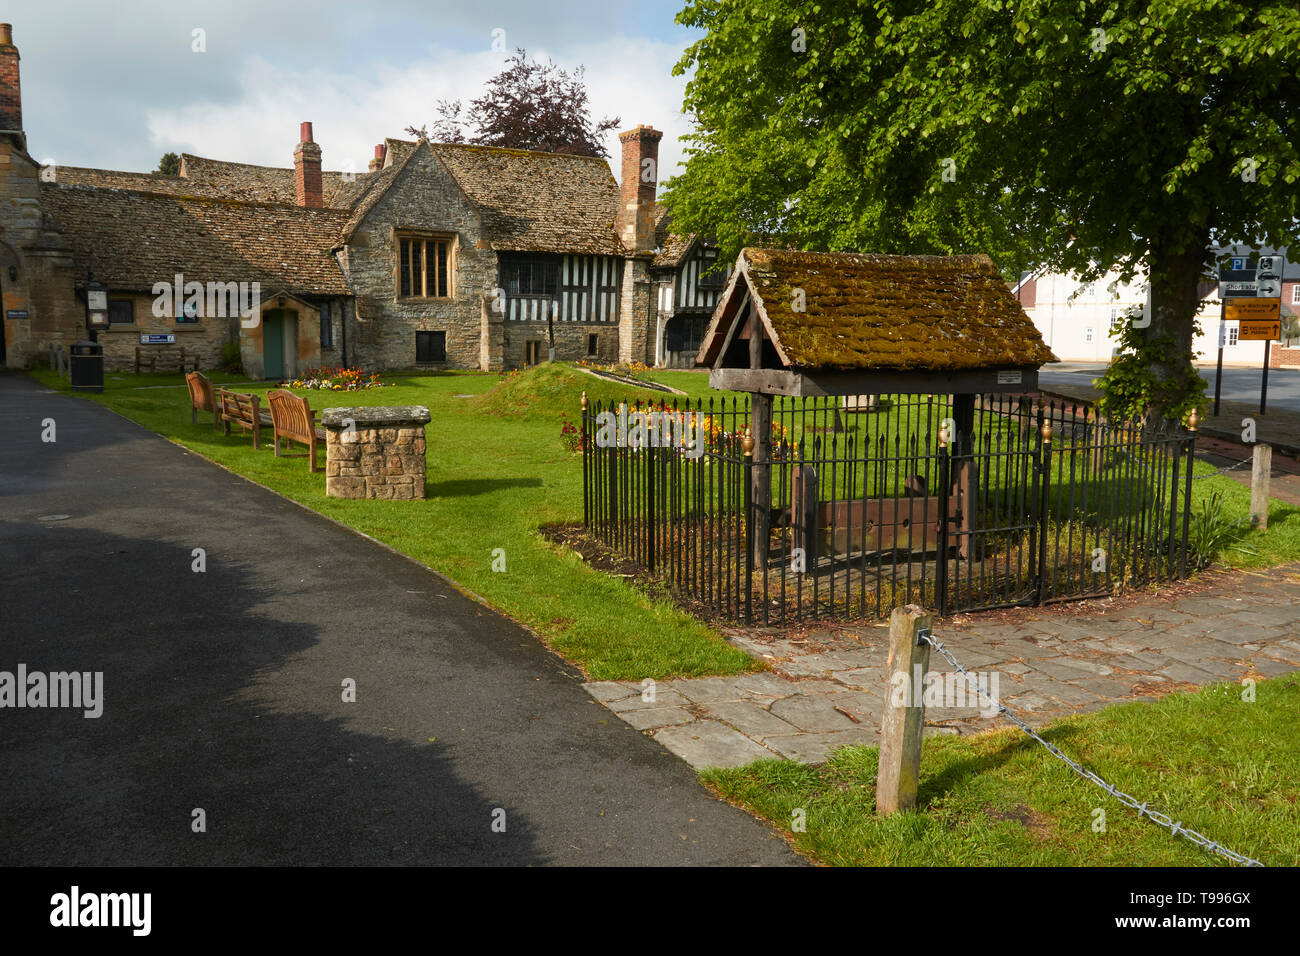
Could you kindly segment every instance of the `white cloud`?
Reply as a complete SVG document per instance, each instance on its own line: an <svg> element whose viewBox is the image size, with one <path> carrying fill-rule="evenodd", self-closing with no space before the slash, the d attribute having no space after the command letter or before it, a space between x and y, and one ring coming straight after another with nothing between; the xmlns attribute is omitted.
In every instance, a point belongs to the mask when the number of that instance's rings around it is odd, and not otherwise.
<svg viewBox="0 0 1300 956"><path fill-rule="evenodd" d="M438 99L468 99L481 95L485 82L500 71L505 54L432 49L418 61L402 66L387 65L372 72L346 74L330 69L282 67L260 56L248 56L240 66L239 94L225 103L200 102L147 110L147 127L155 151L184 151L213 158L273 166L290 166L300 121L313 121L315 141L321 145L325 169L340 169L349 160L355 169L365 170L375 145L388 136L405 137L405 127L433 123ZM622 130L644 122L665 132L660 148L660 177L669 178L683 152L677 139L688 131L687 119L680 111L685 78L670 76L681 50L671 44L642 38L604 37L570 54L551 56L565 70L585 65L592 119L619 115ZM606 144L615 176L620 176L618 134L610 133ZM546 59L545 50L531 52Z"/></svg>

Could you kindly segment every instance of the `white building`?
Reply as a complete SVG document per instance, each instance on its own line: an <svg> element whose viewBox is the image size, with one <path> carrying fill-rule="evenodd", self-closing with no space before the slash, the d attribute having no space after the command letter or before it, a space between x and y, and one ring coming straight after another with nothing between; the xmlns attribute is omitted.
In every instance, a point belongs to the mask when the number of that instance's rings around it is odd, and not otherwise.
<svg viewBox="0 0 1300 956"><path fill-rule="evenodd" d="M1027 274L1011 289L1052 350L1063 362L1108 363L1119 343L1109 332L1115 319L1131 308L1143 308L1147 291L1145 274L1140 272L1128 283L1122 282L1117 271L1112 271L1103 278L1086 284L1073 274L1045 271ZM1193 340L1197 363L1215 364L1217 357L1221 305L1216 284L1208 282L1202 287L1203 304L1198 316L1202 332ZM1262 367L1265 347L1263 341L1238 341L1238 322L1232 321L1224 323L1225 343L1223 360L1226 366ZM1300 314L1300 263L1287 262L1283 285L1283 316ZM1300 365L1300 347L1292 348L1273 343L1270 363L1273 367Z"/></svg>

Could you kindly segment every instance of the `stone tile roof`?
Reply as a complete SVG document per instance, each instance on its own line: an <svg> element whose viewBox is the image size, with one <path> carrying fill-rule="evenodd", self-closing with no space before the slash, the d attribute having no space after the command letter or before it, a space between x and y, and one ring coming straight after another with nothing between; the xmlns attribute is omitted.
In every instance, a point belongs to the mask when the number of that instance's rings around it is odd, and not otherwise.
<svg viewBox="0 0 1300 956"><path fill-rule="evenodd" d="M41 204L71 242L80 271L91 268L97 278L120 290L149 291L157 281L171 281L175 273L183 273L187 281L260 282L264 293L279 290L302 295L350 295L348 288L331 251L348 215L345 211L179 195L58 183L41 184Z"/></svg>
<svg viewBox="0 0 1300 956"><path fill-rule="evenodd" d="M652 264L654 268L677 268L697 237L697 233L682 235L672 231L671 212L661 204L657 204L655 219L655 243L660 252L656 254Z"/></svg>
<svg viewBox="0 0 1300 956"><path fill-rule="evenodd" d="M55 182L65 185L80 185L104 188L137 190L171 195L222 198L250 202L296 204L296 190L293 169L260 166L220 161L184 154L182 158L182 176L77 167L54 167ZM356 173L349 181L341 171L323 171L322 180L325 205L334 208L349 208L364 189L364 181L370 173Z"/></svg>
<svg viewBox="0 0 1300 956"><path fill-rule="evenodd" d="M294 204L296 200L295 172L293 168L271 167L215 160L183 153L181 171L184 178L226 198L254 202ZM349 208L364 185L363 181L371 174L365 171L346 173L339 171L322 171L323 195L325 206L333 208Z"/></svg>
<svg viewBox="0 0 1300 956"><path fill-rule="evenodd" d="M617 184L604 158L508 149L467 144L427 144L483 217L485 236L495 250L617 255L625 255L625 247L613 228L619 196ZM387 138L386 166L379 176L388 175L387 183L369 188L362 203L372 207L422 144ZM369 209L359 204L348 231L356 227Z"/></svg>
<svg viewBox="0 0 1300 956"><path fill-rule="evenodd" d="M183 196L205 195L215 197L222 195L218 187L196 182L179 176L171 176L160 174L61 166L55 166L52 171L53 182L62 185L76 185L106 188L135 190Z"/></svg>
<svg viewBox="0 0 1300 956"><path fill-rule="evenodd" d="M623 255L626 248L615 232L614 224L619 198L618 186L604 158L547 153L458 144L438 144L433 149L484 216L484 228L491 246L498 250Z"/></svg>
<svg viewBox="0 0 1300 956"><path fill-rule="evenodd" d="M1012 366L1037 366L1056 359L987 256L894 256L745 248L738 259L737 268L719 305L701 351L703 363L712 363L727 331L719 321L738 292L737 285L747 280L786 365L795 368L919 370L950 371ZM796 289L802 290L806 311L795 311Z"/></svg>

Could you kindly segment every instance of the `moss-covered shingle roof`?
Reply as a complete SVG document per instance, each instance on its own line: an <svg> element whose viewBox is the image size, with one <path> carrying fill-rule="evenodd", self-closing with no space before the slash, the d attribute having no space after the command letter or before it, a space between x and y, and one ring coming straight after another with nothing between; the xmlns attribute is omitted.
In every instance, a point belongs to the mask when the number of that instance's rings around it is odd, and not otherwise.
<svg viewBox="0 0 1300 956"><path fill-rule="evenodd" d="M55 183L41 184L41 203L70 241L82 276L87 268L116 290L150 291L157 281L171 282L175 273L183 273L187 281L260 282L265 292L272 288L300 295L349 295L349 290L330 250L348 214L344 211L247 202Z"/></svg>
<svg viewBox="0 0 1300 956"><path fill-rule="evenodd" d="M701 352L703 363L714 361L727 331L720 318L735 311L729 304L747 282L783 360L794 369L948 371L1038 365L1056 360L987 256L894 256L747 248L740 254L735 275L715 314ZM800 298L800 290L805 311L795 311Z"/></svg>
<svg viewBox="0 0 1300 956"><path fill-rule="evenodd" d="M696 238L696 232L682 235L673 231L672 217L667 207L657 203L655 211L655 243L658 250L652 264L656 268L675 268L680 265L683 258Z"/></svg>

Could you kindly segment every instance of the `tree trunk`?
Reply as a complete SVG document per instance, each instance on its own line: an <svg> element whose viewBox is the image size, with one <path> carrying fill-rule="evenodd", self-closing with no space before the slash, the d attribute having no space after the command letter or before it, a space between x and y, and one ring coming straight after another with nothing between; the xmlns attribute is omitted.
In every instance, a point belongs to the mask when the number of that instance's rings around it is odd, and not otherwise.
<svg viewBox="0 0 1300 956"><path fill-rule="evenodd" d="M1144 424L1149 426L1161 422L1169 415L1168 406L1177 402L1174 396L1183 394L1176 383L1194 381L1193 346L1195 318L1199 310L1198 291L1206 259L1205 245L1192 244L1192 250L1175 253L1166 253L1159 249L1153 249L1149 259L1151 291L1151 324L1144 332L1148 342L1165 337L1172 339L1171 345L1152 350L1152 369L1158 382L1157 391L1144 417Z"/></svg>

